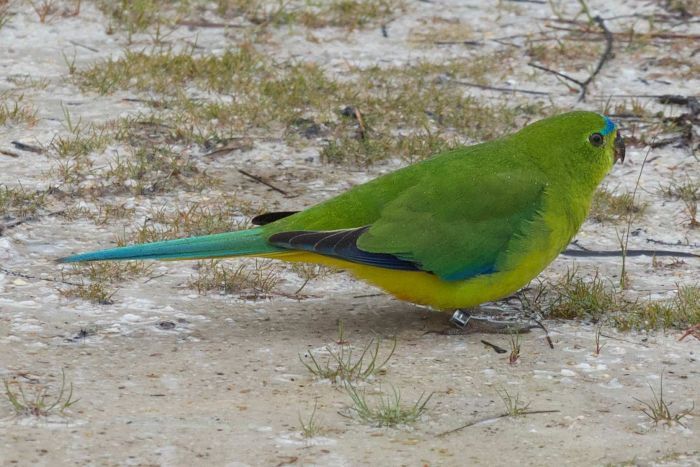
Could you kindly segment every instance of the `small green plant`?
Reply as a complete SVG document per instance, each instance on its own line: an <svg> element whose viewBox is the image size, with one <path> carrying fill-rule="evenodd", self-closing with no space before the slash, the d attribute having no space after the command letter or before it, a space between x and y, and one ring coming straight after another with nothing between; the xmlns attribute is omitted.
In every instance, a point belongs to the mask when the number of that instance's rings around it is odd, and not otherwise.
<svg viewBox="0 0 700 467"><path fill-rule="evenodd" d="M621 289L625 289L628 284L628 279L626 267L627 254L633 219L634 219L635 213L632 209L628 209L625 217L626 223L626 228L621 234L616 230L618 239L622 253L622 258L619 285ZM633 207L637 199L637 194L644 169L651 151L651 145L650 148L646 153L641 165L630 200L631 206Z"/></svg>
<svg viewBox="0 0 700 467"><path fill-rule="evenodd" d="M50 147L55 155L62 159L79 158L84 160L89 154L103 150L111 140L109 135L105 128L90 124L84 124L80 117L75 121L68 108L62 105L62 110L64 118L63 122L63 126L67 133L65 134L56 136L51 142ZM85 160L84 163L89 164Z"/></svg>
<svg viewBox="0 0 700 467"><path fill-rule="evenodd" d="M595 348L594 355L599 356L605 344L601 344L601 339L603 324L602 322L596 326L595 331Z"/></svg>
<svg viewBox="0 0 700 467"><path fill-rule="evenodd" d="M156 0L121 0L115 1L99 0L98 5L111 20L108 29L108 33L112 33L116 25L127 33L127 38L130 43L133 35L137 33L146 31L149 27L156 25L158 26L166 20L161 12L161 8L168 5Z"/></svg>
<svg viewBox="0 0 700 467"><path fill-rule="evenodd" d="M134 133L136 124L148 122L147 129L170 144L177 142L209 145L233 139L242 133L254 136L275 132L291 144L303 144L320 136L327 141L321 153L323 162L367 166L396 156L409 161L420 160L464 142L464 138L481 141L499 136L520 126L523 117L540 116L556 111L541 104L522 103L514 106L511 100L482 100L467 94L450 80L488 81L501 72L492 55L441 64L422 62L406 67L356 69L340 80L328 75L320 66L307 62L279 64L257 50L252 44L244 43L240 48L218 55L202 54L193 48L177 52L164 48L149 51L127 51L119 58L97 63L89 68L76 71L74 78L82 88L108 94L123 88L149 94L145 101L158 110L157 116L143 116L121 129L118 139ZM235 95L237 99L225 100L216 98L216 94ZM163 106L173 111L163 113Z"/></svg>
<svg viewBox="0 0 700 467"><path fill-rule="evenodd" d="M685 212L690 227L694 228L700 226L700 221L698 221L698 203L700 200L700 182L693 180L689 177L684 182L679 183L673 182L661 189L662 193L667 197L675 199L680 199L684 204Z"/></svg>
<svg viewBox="0 0 700 467"><path fill-rule="evenodd" d="M499 419L509 417L519 417L527 415L558 413L560 410L529 410L530 403L525 404L519 399L519 395L512 396L504 387L497 389L497 393L501 399L505 407L505 412L499 414L495 416L489 416L484 418L471 421L456 428L440 433L438 436L442 437L485 422L492 422Z"/></svg>
<svg viewBox="0 0 700 467"><path fill-rule="evenodd" d="M692 285L679 286L675 296L670 300L660 300L641 302L636 302L630 305L627 309L613 317L615 324L621 329L667 329L672 328L683 329L700 323L700 287Z"/></svg>
<svg viewBox="0 0 700 467"><path fill-rule="evenodd" d="M135 208L127 207L125 203L100 203L93 209L75 206L67 208L60 216L69 220L74 220L84 218L91 220L97 225L106 225L111 223L118 219L124 219L132 217L135 212Z"/></svg>
<svg viewBox="0 0 700 467"><path fill-rule="evenodd" d="M47 387L41 386L34 389L33 394L29 395L21 383L13 381L4 380L5 396L12 406L16 415L21 416L46 417L54 412L61 414L66 410L79 401L73 398L73 383L67 385L66 381L65 370L61 371L62 376L61 385L57 394L54 399L49 393Z"/></svg>
<svg viewBox="0 0 700 467"><path fill-rule="evenodd" d="M133 148L128 156L118 158L109 164L109 168L101 175L110 181L108 190L117 193L124 192L136 195L146 195L165 192L175 188L182 188L196 191L215 184L215 180L203 173L191 159L184 154L177 152L173 147L166 145L156 145L156 146Z"/></svg>
<svg viewBox="0 0 700 467"><path fill-rule="evenodd" d="M316 279L322 278L328 275L332 270L331 268L321 265L299 262L297 263L292 263L291 267L293 272L301 277L304 281L300 287L294 292L294 295L299 295L309 282Z"/></svg>
<svg viewBox="0 0 700 467"><path fill-rule="evenodd" d="M28 0L29 4L31 5L35 12L40 22L40 23L44 24L50 16L54 15L58 11L54 0L42 0L40 1Z"/></svg>
<svg viewBox="0 0 700 467"><path fill-rule="evenodd" d="M34 125L37 121L37 114L36 109L23 103L24 97L23 95L16 97L9 96L5 93L0 93L0 125L13 124L21 124Z"/></svg>
<svg viewBox="0 0 700 467"><path fill-rule="evenodd" d="M76 54L75 49L72 57L69 57L66 53L62 51L61 54L66 65L67 66L69 75L73 75L77 69L75 62L76 62Z"/></svg>
<svg viewBox="0 0 700 467"><path fill-rule="evenodd" d="M424 413L427 409L427 405L433 395L432 393L427 396L423 393L413 405L405 406L401 404L401 394L393 385L391 395L379 395L379 403L371 407L367 400L367 395L365 391L357 390L351 383L345 382L345 388L352 401L353 405L349 408L362 422L378 426L394 427L395 426L415 423Z"/></svg>
<svg viewBox="0 0 700 467"><path fill-rule="evenodd" d="M299 355L301 363L316 377L329 380L333 382L365 380L381 372L393 355L398 341L394 337L389 351L386 357L380 360L379 356L382 342L380 338L373 338L362 348L357 357L354 356L352 347L345 339L342 321L339 321L337 348L325 347L327 355L325 362L321 362L321 357L317 356L312 352L307 353L312 362L308 363Z"/></svg>
<svg viewBox="0 0 700 467"><path fill-rule="evenodd" d="M21 219L31 217L46 206L47 202L46 191L30 191L21 186L11 187L0 185L0 216L11 216Z"/></svg>
<svg viewBox="0 0 700 467"><path fill-rule="evenodd" d="M70 267L62 271L63 277L75 277L88 278L90 281L107 283L110 282L119 282L146 275L152 271L154 265L140 261L116 262L114 261L97 261L93 262L71 264Z"/></svg>
<svg viewBox="0 0 700 467"><path fill-rule="evenodd" d="M628 192L620 194L616 194L603 187L596 191L594 195L589 216L594 220L601 223L611 221L616 222L626 220L628 216L637 217L643 215L648 205L639 203L635 198L633 194Z"/></svg>
<svg viewBox="0 0 700 467"><path fill-rule="evenodd" d="M521 353L521 337L520 333L515 332L510 334L510 342L511 350L509 356L509 363L512 365L516 364L520 357Z"/></svg>
<svg viewBox="0 0 700 467"><path fill-rule="evenodd" d="M687 327L685 326L700 324L700 286L696 286L687 285L678 287L678 292L670 304L674 323L678 327Z"/></svg>
<svg viewBox="0 0 700 467"><path fill-rule="evenodd" d="M659 393L657 394L653 387L649 383L649 387L652 393L652 399L649 401L643 401L634 397L634 399L645 406L640 410L656 424L661 423L666 423L671 424L676 423L684 427L686 426L680 421L690 414L694 409L694 402L691 409L683 410L675 414L671 412L670 407L671 403L667 403L664 398L663 389L663 371L660 380Z"/></svg>
<svg viewBox="0 0 700 467"><path fill-rule="evenodd" d="M627 306L620 293L611 287L607 287L603 280L599 276L597 270L593 277L588 280L577 275L577 271L575 268L568 271L560 281L552 285L553 298L548 306L547 317L568 319L587 318L597 322L606 314L621 310Z"/></svg>
<svg viewBox="0 0 700 467"><path fill-rule="evenodd" d="M153 265L142 261L115 262L104 261L70 264L60 272L62 277L61 282L70 286L58 289L63 296L79 298L103 305L113 304L112 298L118 289L113 287L114 283L131 280L148 274L153 270Z"/></svg>
<svg viewBox="0 0 700 467"><path fill-rule="evenodd" d="M281 279L279 269L274 263L263 260L256 260L252 266L245 264L240 264L232 266L217 260L200 261L197 266L197 275L189 281L188 286L196 289L200 295L210 291L216 291L222 294L237 294L242 298L255 300L269 297Z"/></svg>
<svg viewBox="0 0 700 467"><path fill-rule="evenodd" d="M307 16L301 18L305 25L312 27L323 27L332 26L345 28L351 30L363 27L369 24L375 24L379 21L386 21L394 15L394 11L402 7L402 2L395 0L332 0L325 3L324 8L320 10L316 16L307 14Z"/></svg>
<svg viewBox="0 0 700 467"><path fill-rule="evenodd" d="M496 390L504 405L506 410L503 416L516 417L522 416L528 414L528 410L530 403L524 404L519 398L519 393L513 396L504 388L502 387Z"/></svg>
<svg viewBox="0 0 700 467"><path fill-rule="evenodd" d="M112 289L107 283L100 281L96 282L73 284L66 288L59 289L61 295L70 298L78 298L102 305L109 305L114 303L112 299L113 295L116 293L117 289Z"/></svg>
<svg viewBox="0 0 700 467"><path fill-rule="evenodd" d="M550 296L551 288L543 281L539 278L536 279L526 287L518 292L516 296L519 301L522 308L528 315L538 317L540 318L546 314Z"/></svg>
<svg viewBox="0 0 700 467"><path fill-rule="evenodd" d="M152 210L143 222L126 235L117 238L117 245L125 245L131 243L146 243L192 236L200 236L239 230L249 227L249 223L240 216L244 213L256 212L251 209L249 204L234 195L229 195L226 200L218 200L206 204L194 203L189 203L185 206L174 210L165 206Z"/></svg>
<svg viewBox="0 0 700 467"><path fill-rule="evenodd" d="M320 434L323 429L316 417L317 412L318 400L315 400L313 409L310 415L306 421L299 412L299 421L301 428L301 433L303 437L307 439L312 438Z"/></svg>

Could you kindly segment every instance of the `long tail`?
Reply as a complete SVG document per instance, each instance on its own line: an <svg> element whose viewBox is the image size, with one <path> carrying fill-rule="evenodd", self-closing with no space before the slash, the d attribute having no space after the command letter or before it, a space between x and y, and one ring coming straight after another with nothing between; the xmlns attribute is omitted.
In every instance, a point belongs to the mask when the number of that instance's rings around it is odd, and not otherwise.
<svg viewBox="0 0 700 467"><path fill-rule="evenodd" d="M169 260L215 258L220 257L266 254L284 251L285 250L268 244L260 227L254 229L182 239L135 245L92 252L65 257L57 260L62 263L92 261L115 260L158 259Z"/></svg>

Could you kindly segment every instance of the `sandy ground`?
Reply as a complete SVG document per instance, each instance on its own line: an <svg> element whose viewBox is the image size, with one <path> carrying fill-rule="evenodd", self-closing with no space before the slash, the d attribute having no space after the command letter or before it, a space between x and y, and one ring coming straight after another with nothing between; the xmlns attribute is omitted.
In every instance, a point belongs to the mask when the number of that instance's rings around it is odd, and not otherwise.
<svg viewBox="0 0 700 467"><path fill-rule="evenodd" d="M585 323L548 322L555 349L550 349L539 330L524 336L518 364L480 343L481 338L509 349L508 336L451 336L425 332L445 329L448 316L396 300L338 273L309 283L303 300L288 298L303 280L285 269L279 295L253 302L236 296L198 295L184 284L193 273L191 264L157 264L149 277L121 284L110 306L62 297L53 282L0 273L0 377L17 381L30 391L44 384L55 395L63 368L79 401L63 414L40 417L16 417L8 401L0 397L0 465L465 465L606 465L700 465L700 437L696 411L679 424L654 426L640 409L664 373L664 393L674 412L700 403L699 340L678 341L679 332L621 333L606 328L602 353L594 356L595 327ZM127 91L104 97L81 93L70 83L61 53L76 53L77 67L120 54L126 44L123 35L106 35L103 15L88 2L79 16L40 23L27 5L14 6L11 21L0 30L0 76L46 80L46 87L24 90L25 98L37 107L39 120L35 126L9 125L0 129L0 148L9 149L13 140L45 144L64 131L61 103L85 121L100 122L142 110L138 103L124 101ZM409 39L435 17L466 24L469 38L485 43L480 53L503 46L493 39L538 31L552 14L548 4L507 2L508 9L479 6L479 2L409 2L405 12L387 26L387 39L377 27L351 33L330 28L314 31L314 40L297 30L272 29L270 41L260 46L281 59L313 60L326 64L328 73L342 74L345 66L389 65L472 56L478 52L463 45L417 45ZM221 192L234 192L248 200L284 209L308 205L391 168L395 163L363 171L320 165L317 146L295 151L278 140L257 142L252 150L200 163L224 180ZM300 361L309 351L320 352L335 339L339 320L343 320L350 345L361 347L375 336L397 339L397 350L384 373L362 385L370 394L398 388L408 404L423 394L433 394L425 414L413 426L374 428L347 416L350 399L342 387L313 378ZM514 76L494 85L542 90L559 106L597 109L609 95L698 94L700 77L679 78L675 69L654 65L655 54L690 55L699 43L664 42L653 52L628 53L620 48L592 85L588 103L581 104L553 75L533 73L524 57L514 59ZM35 278L59 277L57 257L110 244L123 225L96 226L88 220L69 221L59 216L44 216L3 233L0 242L2 267ZM680 202L665 200L656 194L658 186L684 174L697 180L698 163L685 148L666 147L656 150L642 179L641 198L651 205L631 238L630 248L648 248L649 239L698 247L700 232L687 227ZM631 260L632 289L641 297L670 298L678 285L700 282L698 260L690 260L676 268L653 268L649 257ZM51 183L50 164L44 156L24 152L20 158L0 158L0 183L38 189ZM648 23L627 15L663 12L655 2L618 1L590 2L592 12L609 19L610 29L644 31ZM235 43L235 32L181 27L172 32L172 42L195 40L202 49L216 53ZM530 403L529 409L558 412L490 420L441 437L445 431L504 412L498 392L504 389ZM625 165L616 167L606 183L613 190L632 188L647 147L631 147ZM577 238L586 247L616 248L615 227L587 222ZM274 175L276 182L300 195L289 200L235 173L232 166ZM127 199L142 217L152 206L186 201L191 194L175 192L158 199ZM583 260L575 265L616 281L618 259ZM309 417L316 402L320 434L307 440L301 436L299 417ZM669 23L674 34L700 34L698 19ZM564 256L543 273L542 279L557 278L573 261ZM678 114L686 109L658 105L652 97L639 99L647 106ZM22 90L18 80L0 80L0 90ZM149 43L145 35L136 37L136 46ZM489 91L464 89L480 96Z"/></svg>

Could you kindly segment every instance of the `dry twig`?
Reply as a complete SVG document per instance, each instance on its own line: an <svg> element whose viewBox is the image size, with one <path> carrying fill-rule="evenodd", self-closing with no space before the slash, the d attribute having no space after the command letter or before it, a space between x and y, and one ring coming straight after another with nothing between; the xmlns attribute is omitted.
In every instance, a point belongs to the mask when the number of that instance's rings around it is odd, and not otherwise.
<svg viewBox="0 0 700 467"><path fill-rule="evenodd" d="M527 64L530 66L537 69L550 73L574 83L580 87L580 94L578 100L580 102L585 100L588 87L602 69L605 64L612 56L613 39L614 37L612 33L607 27L602 17L596 15L593 20L602 30L605 40L606 45L603 53L599 59L595 68L586 80L582 81L562 73L532 62Z"/></svg>

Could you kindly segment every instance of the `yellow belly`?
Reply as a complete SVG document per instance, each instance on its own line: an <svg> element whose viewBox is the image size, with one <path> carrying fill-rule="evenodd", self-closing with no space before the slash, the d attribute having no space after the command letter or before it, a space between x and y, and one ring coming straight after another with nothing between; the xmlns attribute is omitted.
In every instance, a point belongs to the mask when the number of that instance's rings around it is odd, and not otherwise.
<svg viewBox="0 0 700 467"><path fill-rule="evenodd" d="M400 299L441 309L467 308L476 306L482 303L506 297L524 286L538 274L554 258L546 257L541 251L522 257L517 266L508 271L483 275L460 281L444 281L437 276L426 272L392 270L359 264L313 253L296 251L264 255L268 257L291 262L305 262L337 267L349 271L357 277L379 287Z"/></svg>

